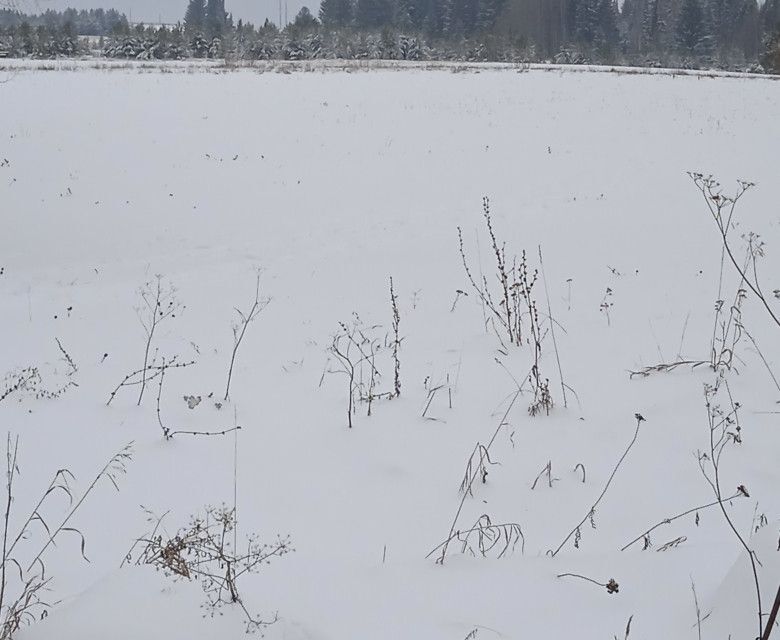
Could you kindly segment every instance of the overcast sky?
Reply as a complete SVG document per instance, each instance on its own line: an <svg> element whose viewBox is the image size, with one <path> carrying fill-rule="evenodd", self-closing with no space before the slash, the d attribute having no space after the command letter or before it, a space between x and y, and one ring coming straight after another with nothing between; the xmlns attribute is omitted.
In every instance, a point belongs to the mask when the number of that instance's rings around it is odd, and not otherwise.
<svg viewBox="0 0 780 640"><path fill-rule="evenodd" d="M158 22L158 21L174 23L182 19L187 5L187 0L17 0L20 9L29 12L43 11L48 8L61 9L72 7L79 9L94 8L114 8L132 17L132 21ZM259 24L267 17L278 23L279 9L278 0L226 0L226 9L233 14L235 20L241 19ZM308 6L316 15L319 5L319 0L286 0L289 20L292 20L294 16L303 5ZM284 13L285 0L282 0L282 12Z"/></svg>

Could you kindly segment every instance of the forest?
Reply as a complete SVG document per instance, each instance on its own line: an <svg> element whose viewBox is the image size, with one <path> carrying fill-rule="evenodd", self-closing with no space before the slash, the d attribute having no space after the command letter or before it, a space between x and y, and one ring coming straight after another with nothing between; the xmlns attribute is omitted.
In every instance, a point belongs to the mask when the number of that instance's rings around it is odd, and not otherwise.
<svg viewBox="0 0 780 640"><path fill-rule="evenodd" d="M620 6L616 0L323 0L316 15L306 6L285 25L266 20L261 26L233 18L223 0L189 0L180 22L174 25L131 24L118 10L47 11L33 16L8 9L0 11L0 57L52 58L62 56L96 55L128 59L174 59L203 58L241 60L363 59L540 62L718 69L760 72L780 72L780 0L657 0L625 0Z"/></svg>

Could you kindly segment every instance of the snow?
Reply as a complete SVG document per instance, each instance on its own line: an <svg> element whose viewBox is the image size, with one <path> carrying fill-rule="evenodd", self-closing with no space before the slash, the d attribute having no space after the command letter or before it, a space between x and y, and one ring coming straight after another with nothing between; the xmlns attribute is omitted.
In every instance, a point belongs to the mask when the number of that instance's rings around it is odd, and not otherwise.
<svg viewBox="0 0 780 640"><path fill-rule="evenodd" d="M87 563L79 558L77 538L63 538L46 556L55 605L47 619L19 633L21 640L106 638L238 638L244 633L240 609L205 618L199 584L170 581L150 567L118 568L132 541L150 528L139 504L161 515L170 534L209 504L232 504L236 444L239 536L290 534L296 551L239 584L248 607L279 619L265 637L296 639L392 638L459 639L476 629L476 638L621 638L632 614L631 638L696 638L693 580L709 638L755 637L755 599L746 556L716 507L657 529L651 550L619 548L662 519L714 499L694 455L710 445L702 387L715 376L704 367L629 379L628 371L677 358L708 359L720 263L718 231L685 171L712 173L732 192L739 177L758 183L738 205L739 232L756 231L768 244L759 268L766 292L778 288L780 216L776 198L779 83L753 78L552 72L481 68L465 74L420 68L352 73L161 72L145 68L90 69L78 73L21 67L0 88L0 204L2 211L0 296L2 372L35 364L52 387L66 379L55 336L78 364L77 386L53 401L14 396L0 403L4 426L20 438L20 475L14 506L23 518L56 469L68 467L82 490L114 451L134 440L134 458L116 490L102 482L73 519L86 538ZM550 416L528 416L529 395L520 395L492 447L489 477L465 502L458 528L467 528L481 515L521 525L526 544L503 558L461 555L454 544L442 567L425 555L445 538L459 503L458 487L474 444L491 439L517 386L532 364L529 346L502 352L462 271L455 227L461 226L470 263L492 278L494 262L480 213L487 194L496 230L511 255L526 250L534 267L541 244L564 379L576 392L564 409L551 339L545 338L542 366L557 404ZM728 384L742 407L743 443L725 451L720 475L727 496L743 483L751 493L726 508L746 538L758 513L770 521L751 539L762 562L765 610L780 582L777 405L780 395L751 343L743 339ZM389 277L393 276L401 313L403 397L377 401L371 418L359 404L352 431L346 427L346 382L326 371L330 338L355 311L366 324L390 328ZM106 408L111 390L143 361L144 334L135 312L138 288L157 273L175 285L185 312L161 325L156 342L162 355L198 360L196 365L166 374L162 411L168 425L201 431L243 426L225 437L162 439L155 412L155 383L137 408L135 391L124 391ZM261 292L273 300L249 328L239 353L229 402L220 409L232 344L233 309L252 304L256 268L262 268ZM547 557L586 514L633 436L636 411L648 420L579 542ZM770 364L778 366L780 333L751 296L742 318ZM452 409L442 391L422 418L427 379L452 386ZM560 573L576 573L621 584L618 594ZM530 486L549 460L556 483ZM738 281L727 267L723 291L731 299ZM687 541L665 552L656 549L680 535ZM190 411L182 396L201 395L203 402ZM610 287L609 323L599 307ZM458 288L469 293L450 311Z"/></svg>

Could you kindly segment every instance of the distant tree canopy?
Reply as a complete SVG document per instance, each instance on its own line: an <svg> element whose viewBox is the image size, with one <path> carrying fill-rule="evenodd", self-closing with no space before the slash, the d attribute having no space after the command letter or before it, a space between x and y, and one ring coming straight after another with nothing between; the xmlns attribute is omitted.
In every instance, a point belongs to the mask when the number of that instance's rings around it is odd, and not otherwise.
<svg viewBox="0 0 780 640"><path fill-rule="evenodd" d="M113 9L97 9L83 10L67 9L61 12L52 10L48 10L37 15L27 15L15 10L7 9L0 9L0 30L19 29L23 23L27 23L32 29L42 26L51 31L62 30L69 24L75 35L105 36L120 32L127 32L129 28L128 20L124 15Z"/></svg>
<svg viewBox="0 0 780 640"><path fill-rule="evenodd" d="M268 20L258 27L240 20L235 25L222 0L185 0L183 22L167 28L130 25L125 16L114 10L64 11L27 15L8 9L0 10L0 55L46 57L84 53L77 36L101 36L107 38L104 55L131 58L237 57L250 59L363 58L536 61L577 62L665 66L689 66L746 69L762 64L767 70L779 70L780 0L705 0L624 0L621 6L617 0L322 0L317 17L306 6L283 28Z"/></svg>

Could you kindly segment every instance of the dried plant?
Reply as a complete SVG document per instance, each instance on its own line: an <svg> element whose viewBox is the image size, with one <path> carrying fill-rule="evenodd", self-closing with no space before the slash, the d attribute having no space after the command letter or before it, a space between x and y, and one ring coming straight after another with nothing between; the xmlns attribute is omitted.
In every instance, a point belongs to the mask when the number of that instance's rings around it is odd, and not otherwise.
<svg viewBox="0 0 780 640"><path fill-rule="evenodd" d="M687 536L680 536L660 546L656 551L659 552L663 552L675 548L681 544L687 541Z"/></svg>
<svg viewBox="0 0 780 640"><path fill-rule="evenodd" d="M699 512L721 504L720 500L715 501L700 505L686 510L673 516L668 517L650 527L641 534L637 536L620 549L624 551L640 541L643 541L643 549L646 550L652 546L652 541L650 536L656 529L692 514L695 514L695 523L697 527L699 523ZM735 499L746 497L743 492L738 490L733 494L724 500L729 503Z"/></svg>
<svg viewBox="0 0 780 640"><path fill-rule="evenodd" d="M570 390L576 396L574 390L565 383L555 331L555 327L556 323L552 314L552 309L547 281L544 268L544 264L541 245L538 245L538 251L539 263L541 271L547 307L547 313L550 324L550 332L553 344L559 376L562 397L564 404L564 408L568 407L566 390Z"/></svg>
<svg viewBox="0 0 780 640"><path fill-rule="evenodd" d="M391 276L390 281L390 296L392 311L392 328L393 332L392 341L392 350L394 377L393 397L400 397L401 393L400 364L400 359L399 354L402 340L399 333L400 327L400 313L398 307L397 297L394 290L393 280Z"/></svg>
<svg viewBox="0 0 780 640"><path fill-rule="evenodd" d="M633 615L631 615L628 620L626 626L624 633L624 636L623 640L628 640L631 631L631 627L633 619ZM614 640L619 640L617 635L614 635Z"/></svg>
<svg viewBox="0 0 780 640"><path fill-rule="evenodd" d="M446 391L448 407L452 410L452 386L449 373L444 376L444 382L438 382L434 383L432 376L426 376L423 387L424 386L426 393L426 398L423 404L423 408L421 413L421 417L427 420L436 421L444 421L439 418L429 415L429 412L436 398L440 393L442 394Z"/></svg>
<svg viewBox="0 0 780 640"><path fill-rule="evenodd" d="M599 306L599 310L605 315L607 322L607 327L611 326L611 322L610 311L614 304L612 301L613 290L609 287L606 287L605 293Z"/></svg>
<svg viewBox="0 0 780 640"><path fill-rule="evenodd" d="M172 439L177 435L212 436L225 435L232 432L240 430L242 426L236 425L233 427L215 431L190 430L177 428L173 429L165 424L162 415L162 403L163 387L166 370L172 366L167 364L165 358L162 358L162 364L160 365L158 379L158 390L156 398L156 416L164 438L168 440ZM196 403L194 397L190 396L185 396L185 400L191 409L195 407L201 401L199 396Z"/></svg>
<svg viewBox="0 0 780 640"><path fill-rule="evenodd" d="M465 473L459 488L459 492L473 496L472 488L473 482L472 478L477 477L481 480L482 484L486 484L488 473L488 465L495 465L500 463L491 461L488 450L481 444L477 443L467 462Z"/></svg>
<svg viewBox="0 0 780 640"><path fill-rule="evenodd" d="M635 413L636 427L632 438L624 452L613 469L603 489L593 504L582 519L564 539L554 551L547 551L551 557L555 557L571 538L575 536L575 545L578 546L581 533L581 528L584 523L589 520L591 521L591 526L595 528L594 520L596 508L604 497L621 465L636 442L640 431L641 423L646 420L641 414Z"/></svg>
<svg viewBox="0 0 780 640"><path fill-rule="evenodd" d="M552 488L554 482L560 479L552 477L552 464L550 460L548 462L537 476L531 486L531 490L535 490L536 487L539 481L542 477L546 477L548 486L550 488Z"/></svg>
<svg viewBox="0 0 780 640"><path fill-rule="evenodd" d="M481 302L490 312L494 328L497 321L509 343L520 346L523 342L524 334L522 317L523 311L522 303L517 289L521 286L519 282L520 275L516 258L507 259L505 244L498 241L494 231L489 201L486 196L483 200L483 216L496 260L496 276L499 288L498 293L492 293L487 277L482 275L478 283L473 276L467 260L461 227L457 227L459 242L459 249L466 276ZM526 283L532 287L536 277L534 273L533 281ZM502 336L496 331L499 338Z"/></svg>
<svg viewBox="0 0 780 640"><path fill-rule="evenodd" d="M156 518L153 531L139 538L127 554L122 564L151 565L173 579L195 580L199 582L206 596L206 605L212 616L226 605L236 604L244 614L247 632L254 632L275 622L277 617L267 620L250 610L243 599L239 587L239 579L248 574L257 573L264 565L293 551L288 536L278 536L273 543L262 543L255 534L248 537L245 548L237 549L231 539L236 527L235 509L224 507L219 508L207 507L203 516L193 516L188 524L171 537L160 533L163 517Z"/></svg>
<svg viewBox="0 0 780 640"><path fill-rule="evenodd" d="M467 293L460 289L457 289L455 293L455 297L451 306L450 313L454 313L457 304L461 296L468 297L468 293Z"/></svg>
<svg viewBox="0 0 780 640"><path fill-rule="evenodd" d="M387 399L395 397L393 391L381 391L379 387L382 377L377 358L383 350L383 344L387 345L387 335L382 342L375 332L381 328L377 325L365 327L357 314L353 314L353 319L350 324L339 322L339 331L332 336L328 351L336 368L326 367L325 373L345 375L347 382L347 405L348 427L352 428L356 402L366 403L367 415L371 417L374 402L383 398Z"/></svg>
<svg viewBox="0 0 780 640"><path fill-rule="evenodd" d="M19 526L15 537L10 530L14 497L14 483L19 474L18 455L19 449L18 436L12 440L10 433L7 439L5 507L3 525L3 553L0 571L0 640L10 640L19 629L46 617L51 605L43 598L51 579L46 576L45 554L64 534L75 535L80 539L80 554L86 560L86 540L81 531L70 524L77 511L102 479L108 480L118 490L118 477L126 472L126 465L131 459L131 444L125 447L111 457L84 492L78 498L73 492L71 484L75 479L70 470L62 469L57 471L37 502ZM66 497L68 505L66 511L58 523L52 522L50 516L45 515L45 507L59 495ZM18 546L24 540L28 549L32 546L33 552L22 555L23 551Z"/></svg>
<svg viewBox="0 0 780 640"><path fill-rule="evenodd" d="M122 388L137 386L144 386L164 375L165 371L176 369L189 367L195 364L194 360L184 362L180 362L176 354L169 359L163 358L158 362L158 354L156 350L149 362L148 360L145 368L136 370L127 375L111 392L105 406L110 405Z"/></svg>
<svg viewBox="0 0 780 640"><path fill-rule="evenodd" d="M738 190L732 195L727 195L722 192L720 183L711 176L705 176L700 173L688 172L690 177L696 187L700 192L717 228L722 244L723 256L728 258L741 279L762 305L774 323L780 328L780 318L770 305L770 301L763 292L757 270L757 259L763 256L764 247L758 236L752 233L742 237L747 241L748 249L748 259L746 267L737 260L731 241L731 233L734 227L734 217L737 204L744 194L756 185L754 183L742 180L738 181Z"/></svg>
<svg viewBox="0 0 780 640"><path fill-rule="evenodd" d="M355 358L352 354L353 348L352 332L342 323L340 323L341 331L333 336L329 351L331 355L335 357L338 369L328 369L328 373L340 373L345 375L347 379L347 395L348 401L347 408L348 426L351 430L353 426L353 418L355 399L355 387L356 365Z"/></svg>
<svg viewBox="0 0 780 640"><path fill-rule="evenodd" d="M69 378L78 372L78 368L71 356L63 346L59 338L54 338L60 351L62 356L62 360L66 363L68 367L68 371L67 376Z"/></svg>
<svg viewBox="0 0 780 640"><path fill-rule="evenodd" d="M780 586L779 586L765 627L763 637L762 635L761 640L768 640L776 624L777 619L780 612Z"/></svg>
<svg viewBox="0 0 780 640"><path fill-rule="evenodd" d="M606 582L602 583L594 579L580 574L570 573L557 574L558 578L570 577L580 579L591 583L606 589L608 594L615 594L619 592L619 584L612 577ZM627 628L627 635L630 628L630 619Z"/></svg>
<svg viewBox="0 0 780 640"><path fill-rule="evenodd" d="M440 551L436 560L436 564L444 564L450 542L456 539L460 539L460 533L457 529L457 525L464 507L467 497L473 496L473 487L478 479L485 480L487 468L484 463L492 463L489 459L489 451L500 431L507 423L508 416L521 392L519 387L509 401L507 408L488 443L484 446L478 443L467 462L465 475L460 487L461 498L450 526L449 532L445 540L429 552L425 557L428 558ZM475 455L478 455L478 463L475 465ZM474 533L470 529L463 533ZM501 527L506 525L495 525Z"/></svg>
<svg viewBox="0 0 780 640"><path fill-rule="evenodd" d="M8 372L0 385L0 402L4 401L13 396L21 400L26 397L37 400L44 399L55 399L60 397L73 387L78 387L77 383L71 379L72 371L66 375L67 381L54 388L49 388L44 382L44 378L39 368L35 366L29 366Z"/></svg>
<svg viewBox="0 0 780 640"><path fill-rule="evenodd" d="M270 298L260 298L260 273L258 270L256 281L256 286L254 300L246 313L237 308L233 309L239 318L232 326L233 339L233 343L224 399L226 403L229 399L230 387L237 353L242 342L248 327L267 306L270 302Z"/></svg>
<svg viewBox="0 0 780 640"><path fill-rule="evenodd" d="M35 367L27 367L22 369L13 371L6 374L3 381L3 389L0 393L0 402L4 401L13 394L21 392L34 391L40 380L40 375L38 371Z"/></svg>
<svg viewBox="0 0 780 640"><path fill-rule="evenodd" d="M720 477L721 457L728 446L742 443L742 432L739 416L740 403L734 401L724 371L720 370L713 384L705 384L704 391L705 405L707 413L709 436L709 450L696 453L700 470L715 496L718 505L728 526L747 555L754 581L759 629L758 637L762 637L764 628L764 617L758 572L758 561L755 553L735 526L731 517L725 507L725 503L729 500L723 493ZM745 485L739 485L735 491L745 497L750 497ZM728 403L726 410L721 405L719 399L724 393Z"/></svg>
<svg viewBox="0 0 780 640"><path fill-rule="evenodd" d="M541 374L540 367L542 344L545 334L542 328L536 301L534 297L534 289L539 277L539 270L529 268L527 255L524 249L519 257L507 258L506 245L498 240L493 225L488 198L483 198L483 214L496 262L496 278L498 282L498 293L492 293L490 284L486 276L482 275L479 282L475 279L469 266L464 245L462 229L458 226L459 251L466 276L484 308L490 311L489 320L503 347L505 337L510 345L531 345L533 352L533 363L529 379L534 394L533 401L528 410L530 415L536 416L542 413L548 415L554 404L549 387L549 379ZM556 346L556 356L560 373L560 359ZM548 298L549 321L553 322ZM565 396L565 386L561 372L561 384ZM539 253L541 261L541 247Z"/></svg>
<svg viewBox="0 0 780 640"><path fill-rule="evenodd" d="M521 551L524 551L525 539L520 525L513 523L494 524L488 514L483 514L478 519L469 529L453 531L448 538L432 550L428 556L442 549L444 554L450 543L457 541L461 546L460 553L468 553L475 556L487 557L493 553L498 559L513 551L519 542L521 546ZM443 565L443 554L442 559L439 563Z"/></svg>
<svg viewBox="0 0 780 640"><path fill-rule="evenodd" d="M171 284L164 281L163 276L157 274L153 281L147 281L139 290L138 294L140 301L136 308L136 312L146 334L143 365L138 371L141 377L139 383L140 388L137 405L141 405L147 382L147 374L151 369L149 359L152 345L156 331L160 324L170 318L174 318L185 308L176 297L177 289Z"/></svg>
<svg viewBox="0 0 780 640"><path fill-rule="evenodd" d="M745 181L739 181L737 191L732 195L724 194L719 183L711 176L689 172L690 177L702 196L716 226L721 240L721 254L718 285L718 298L715 302L712 334L709 348L710 354L707 360L686 359L678 356L676 361L647 367L630 373L631 377L639 376L644 377L657 372L669 372L681 366L697 367L706 364L716 371L722 368L729 370L733 368L736 355L736 349L744 334L748 335L742 321L742 306L751 291L755 295L776 324L780 327L780 319L771 306L769 298L763 291L757 269L759 260L765 254L765 244L757 234L750 233L740 236L744 243L744 256L741 260L737 258L738 251L732 240L735 223L736 206L743 195L756 185ZM728 299L724 291L724 272L727 259L731 262L739 278L733 297ZM780 388L770 367L751 338L775 383Z"/></svg>
<svg viewBox="0 0 780 640"><path fill-rule="evenodd" d="M640 377L648 377L654 373L671 372L680 367L689 366L694 369L703 365L712 364L708 361L702 360L684 360L680 359L670 363L661 363L645 367L635 370L629 370L629 378Z"/></svg>

